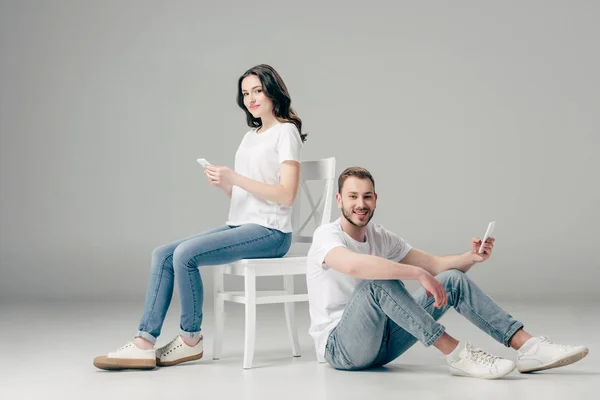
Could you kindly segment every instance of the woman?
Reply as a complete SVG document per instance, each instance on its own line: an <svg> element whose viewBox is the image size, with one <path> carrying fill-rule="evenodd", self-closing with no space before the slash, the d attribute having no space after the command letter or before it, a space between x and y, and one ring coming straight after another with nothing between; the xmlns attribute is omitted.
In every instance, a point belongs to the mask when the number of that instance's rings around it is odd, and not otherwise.
<svg viewBox="0 0 600 400"><path fill-rule="evenodd" d="M231 199L229 217L224 226L159 247L152 253L151 274L139 330L133 341L106 356L95 357L94 366L103 369L151 369L157 366L167 366L202 358L203 351L201 328L202 321L203 287L198 267L230 263L245 258L267 258L284 256L291 246L291 209L298 189L300 170L300 151L307 134L302 134L302 121L290 106L291 100L284 82L276 71L268 65L258 65L248 70L239 78L237 103L245 111L248 125L252 128L243 138L235 156L235 170L222 166L207 165L204 170L211 185L221 188ZM181 333L167 345L155 350L154 346L159 335L171 300L175 281L178 286L181 302Z"/></svg>

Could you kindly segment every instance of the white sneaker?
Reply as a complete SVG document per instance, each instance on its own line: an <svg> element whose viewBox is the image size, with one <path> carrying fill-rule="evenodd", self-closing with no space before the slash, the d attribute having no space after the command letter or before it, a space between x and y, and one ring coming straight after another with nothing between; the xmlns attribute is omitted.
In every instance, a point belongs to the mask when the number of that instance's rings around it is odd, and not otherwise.
<svg viewBox="0 0 600 400"><path fill-rule="evenodd" d="M203 357L203 339L201 336L198 343L194 346L187 346L179 334L178 336L166 345L156 350L156 364L159 366L170 366L189 361L197 360Z"/></svg>
<svg viewBox="0 0 600 400"><path fill-rule="evenodd" d="M447 359L450 370L453 375L470 377L488 379L494 379L502 377L512 372L515 368L515 362L500 357L494 356L480 349L473 347L468 341L453 360L452 353ZM459 345L462 346L462 341Z"/></svg>
<svg viewBox="0 0 600 400"><path fill-rule="evenodd" d="M543 337L531 337L518 351L517 366L518 372L531 372L565 366L579 361L587 355L589 351L587 347L583 346L560 345L552 342L547 338Z"/></svg>
<svg viewBox="0 0 600 400"><path fill-rule="evenodd" d="M114 352L110 352L107 356L100 356L95 358L93 364L98 368L106 370L137 369L152 369L156 367L156 357L154 348L146 350L141 349L131 342L129 342Z"/></svg>

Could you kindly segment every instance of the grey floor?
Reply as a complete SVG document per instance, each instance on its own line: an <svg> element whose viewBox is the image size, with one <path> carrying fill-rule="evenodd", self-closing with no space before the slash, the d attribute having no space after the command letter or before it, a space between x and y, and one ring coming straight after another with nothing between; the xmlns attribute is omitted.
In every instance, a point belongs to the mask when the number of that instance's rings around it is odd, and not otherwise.
<svg viewBox="0 0 600 400"><path fill-rule="evenodd" d="M0 331L2 362L0 366L0 399L82 398L123 399L185 398L256 399L367 399L371 398L454 399L509 398L540 399L567 398L571 399L596 398L600 382L600 334L600 313L597 307L584 303L557 306L545 304L502 304L512 315L524 321L528 330L535 334L544 334L561 343L584 344L591 348L588 357L574 365L537 374L521 375L515 372L504 380L488 381L450 376L441 355L434 348L426 349L419 344L386 368L361 372L336 371L327 365L317 363L308 332L308 312L305 304L298 305L298 318L303 355L293 359L287 337L282 307L273 305L259 307L255 368L246 371L241 368L243 349L243 307L228 303L223 355L220 361L212 361L212 316L209 309L205 318L205 357L197 362L149 371L108 372L95 369L92 364L93 357L115 349L128 340L135 331L141 305L129 303L47 302L43 303L0 303ZM500 345L472 326L452 310L442 320L449 332L460 339L465 339L498 355L514 358L514 352ZM159 344L166 342L177 333L178 311L176 307L169 314Z"/></svg>

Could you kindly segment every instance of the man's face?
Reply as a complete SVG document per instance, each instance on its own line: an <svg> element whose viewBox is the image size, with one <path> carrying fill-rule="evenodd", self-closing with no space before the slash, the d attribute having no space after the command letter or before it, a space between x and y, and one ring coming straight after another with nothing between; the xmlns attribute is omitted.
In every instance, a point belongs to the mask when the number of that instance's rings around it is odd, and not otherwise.
<svg viewBox="0 0 600 400"><path fill-rule="evenodd" d="M351 224L360 228L366 226L373 216L376 206L377 195L374 191L373 185L370 179L361 179L354 176L349 176L343 184L341 192L336 194L337 206L341 209L343 217Z"/></svg>

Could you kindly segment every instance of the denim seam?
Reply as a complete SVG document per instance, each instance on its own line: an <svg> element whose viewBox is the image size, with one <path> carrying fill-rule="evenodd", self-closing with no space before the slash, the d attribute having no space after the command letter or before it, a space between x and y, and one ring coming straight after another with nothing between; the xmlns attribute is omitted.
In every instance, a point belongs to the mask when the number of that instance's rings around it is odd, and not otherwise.
<svg viewBox="0 0 600 400"><path fill-rule="evenodd" d="M429 347L435 343L444 333L445 331L445 327L443 326L441 326L430 338L428 341L423 343L423 344L425 347Z"/></svg>
<svg viewBox="0 0 600 400"><path fill-rule="evenodd" d="M344 311L340 320L337 325L330 333L328 340L336 332L338 327L347 319L351 312L357 302L352 302ZM335 344L334 348L338 348L340 351L336 353L332 347L331 355L339 353L344 360L351 366L356 369L356 366L350 361L349 361L345 355L345 350L341 344L336 341L334 337L334 344ZM357 296L367 289L368 284L364 284L362 288L359 289L355 296Z"/></svg>
<svg viewBox="0 0 600 400"><path fill-rule="evenodd" d="M445 327L442 326L438 331L432 335L433 340L431 339L428 340L427 344L423 343L426 347L431 346L445 331ZM425 309L433 304L435 300L435 298L431 297L428 301L423 308ZM395 330L390 332L390 336L391 335L401 329L403 329L402 327L398 326L399 327Z"/></svg>
<svg viewBox="0 0 600 400"><path fill-rule="evenodd" d="M427 338L427 341L429 341L431 337L435 336L435 334L431 335L409 315L406 311L406 310L401 307L390 295L385 289L376 283L374 281L373 285L377 286L382 292L386 294L395 305L404 313L406 317L416 325L424 334Z"/></svg>
<svg viewBox="0 0 600 400"><path fill-rule="evenodd" d="M490 331L494 331L500 338L500 336L504 337L505 335L501 332L491 325L476 312L468 303L468 302L464 301L464 294L462 290L459 301L459 304L466 306L467 308L471 310L472 314L478 317L480 321L484 323L489 329L490 327ZM453 293L454 292L455 288L452 288ZM457 307L456 305L455 308Z"/></svg>
<svg viewBox="0 0 600 400"><path fill-rule="evenodd" d="M355 369L357 368L356 366L347 356L343 347L339 345L337 346L340 346L340 350L339 354L343 360L344 361L349 365L351 369Z"/></svg>
<svg viewBox="0 0 600 400"><path fill-rule="evenodd" d="M431 297L430 299L429 297L427 302L423 307L424 309L428 308L435 300L435 298ZM403 328L399 326L397 326L397 328L393 330L390 330L390 335L392 335L398 331L398 330L402 330Z"/></svg>
<svg viewBox="0 0 600 400"><path fill-rule="evenodd" d="M188 268L188 277L192 294L193 313L194 319L197 314L197 308L196 293L194 289L194 285L192 284L192 280L191 275L194 271L192 269ZM184 330L182 326L181 329L185 331L185 328ZM200 331L201 327L199 327Z"/></svg>
<svg viewBox="0 0 600 400"><path fill-rule="evenodd" d="M392 298L389 293L381 286L374 281L371 281L371 284L382 290L381 291L404 313L404 315L411 321L423 332L427 339L423 344L428 348L434 342L445 332L445 328L443 326L439 329L433 334L428 334L421 325L420 325L396 302ZM340 349L339 354L351 367L356 368L356 367L345 355L345 350L341 344L336 341L336 347ZM335 329L337 329L342 323L350 313L355 304L353 302L347 309L342 318L338 324ZM367 282L360 290L357 295L365 290L369 285Z"/></svg>
<svg viewBox="0 0 600 400"><path fill-rule="evenodd" d="M191 273L193 273L193 268L190 268L190 262L195 262L199 258L206 255L214 253L233 248L237 246L250 244L270 237L275 234L271 230L265 235L251 240L212 250L201 253L196 255L186 262L188 273L188 277L190 284L193 300L193 312L194 318L197 314L197 308L196 294L191 283ZM187 332L182 326L181 329ZM198 269L197 264L194 268Z"/></svg>
<svg viewBox="0 0 600 400"><path fill-rule="evenodd" d="M391 318L387 317L386 324L384 329L384 333L380 347L379 351L372 363L368 366L371 367L376 364L378 360L383 357L383 354L387 353L387 347L389 343L391 335L396 332L402 328L397 325L397 329L393 330L388 328L390 319Z"/></svg>
<svg viewBox="0 0 600 400"><path fill-rule="evenodd" d="M503 340L506 347L510 347L510 341L511 339L518 330L524 327L523 323L517 320L517 321L513 322L513 323L508 331L504 336Z"/></svg>
<svg viewBox="0 0 600 400"><path fill-rule="evenodd" d="M238 243L228 246L208 251L198 254L190 259L186 264L189 266L190 261L194 261L198 258L205 255L223 251L224 250L230 249L238 246L250 244L267 238L275 234L271 230L269 233L263 236L247 241ZM196 265L195 268L199 268ZM265 228L268 229L270 228Z"/></svg>
<svg viewBox="0 0 600 400"><path fill-rule="evenodd" d="M170 257L172 258L172 255L169 255L163 259L159 272L159 278L153 292L153 296L151 305L149 309L148 315L151 315L154 309L158 293L158 289L160 286L162 281L165 264ZM145 328L146 330L148 322L146 319L143 324L139 324Z"/></svg>
<svg viewBox="0 0 600 400"><path fill-rule="evenodd" d="M282 232L284 234L281 240L281 242L279 246L277 248L275 252L275 256L277 256L278 255L280 250L285 243L286 242L287 234Z"/></svg>

